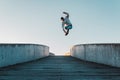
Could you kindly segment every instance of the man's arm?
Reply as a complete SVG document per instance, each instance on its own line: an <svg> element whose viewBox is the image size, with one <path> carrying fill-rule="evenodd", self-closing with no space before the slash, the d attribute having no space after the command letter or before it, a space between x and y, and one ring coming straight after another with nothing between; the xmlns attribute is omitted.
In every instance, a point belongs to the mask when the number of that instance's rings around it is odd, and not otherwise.
<svg viewBox="0 0 120 80"><path fill-rule="evenodd" d="M68 15L65 17L69 18L69 13L65 12L62 13Z"/></svg>

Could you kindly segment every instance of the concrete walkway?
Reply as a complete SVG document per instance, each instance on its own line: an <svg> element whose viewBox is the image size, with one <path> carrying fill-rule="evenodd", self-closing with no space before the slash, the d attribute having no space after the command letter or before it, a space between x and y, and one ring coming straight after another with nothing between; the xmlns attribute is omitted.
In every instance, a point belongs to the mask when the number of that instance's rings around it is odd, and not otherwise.
<svg viewBox="0 0 120 80"><path fill-rule="evenodd" d="M82 61L78 59L72 57L58 56L51 57L53 56L49 57L34 61L17 65L12 66L0 69L0 80L120 80L120 68L115 68L103 65L93 63Z"/></svg>

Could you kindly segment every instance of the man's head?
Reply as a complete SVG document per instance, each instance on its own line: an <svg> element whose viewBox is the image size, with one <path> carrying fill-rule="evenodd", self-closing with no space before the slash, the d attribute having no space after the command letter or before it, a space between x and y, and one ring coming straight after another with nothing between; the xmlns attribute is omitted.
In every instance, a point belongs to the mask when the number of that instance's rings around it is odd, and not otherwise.
<svg viewBox="0 0 120 80"><path fill-rule="evenodd" d="M64 21L64 19L65 18L61 17L61 21Z"/></svg>

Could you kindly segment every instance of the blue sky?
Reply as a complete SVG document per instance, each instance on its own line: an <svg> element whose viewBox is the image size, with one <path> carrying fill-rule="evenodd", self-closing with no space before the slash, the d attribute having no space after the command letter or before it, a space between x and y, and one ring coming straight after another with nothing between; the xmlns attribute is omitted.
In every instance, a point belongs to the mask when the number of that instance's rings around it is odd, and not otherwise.
<svg viewBox="0 0 120 80"><path fill-rule="evenodd" d="M0 42L3 43L32 43L48 45L50 47L50 51L56 54L64 54L64 53L69 51L69 50L73 45L87 43L120 43L120 36L119 38L120 32L120 0L0 0ZM60 17L65 15L62 14L63 11L69 12L70 16L70 19L73 25L73 28L68 36L64 36L64 34L62 30L61 25Z"/></svg>

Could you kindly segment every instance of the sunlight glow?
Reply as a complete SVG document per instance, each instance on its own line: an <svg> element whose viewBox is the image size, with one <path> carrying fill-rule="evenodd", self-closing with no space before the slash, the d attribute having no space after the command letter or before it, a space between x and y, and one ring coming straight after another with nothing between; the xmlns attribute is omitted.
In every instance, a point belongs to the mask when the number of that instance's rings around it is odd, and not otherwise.
<svg viewBox="0 0 120 80"><path fill-rule="evenodd" d="M66 56L70 56L70 52L67 52L63 55Z"/></svg>

